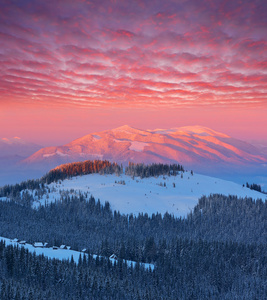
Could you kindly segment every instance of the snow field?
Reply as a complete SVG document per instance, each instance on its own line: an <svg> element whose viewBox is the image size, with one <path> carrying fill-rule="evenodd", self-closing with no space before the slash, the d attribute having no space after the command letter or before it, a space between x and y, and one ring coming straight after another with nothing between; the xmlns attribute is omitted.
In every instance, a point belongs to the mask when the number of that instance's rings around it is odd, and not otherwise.
<svg viewBox="0 0 267 300"><path fill-rule="evenodd" d="M146 213L150 215L157 212L163 214L167 212L177 217L185 217L195 206L201 196L217 193L227 195L235 195L239 197L250 197L254 199L260 198L266 201L267 195L254 191L235 183L228 181L198 174L192 174L186 171L181 178L181 174L176 176L166 176L152 177L140 179L139 177L133 178L127 175L123 174L119 176L113 175L107 175L93 174L75 177L65 180L60 183L53 183L48 186L50 193L35 201L33 206L37 207L54 201L60 198L60 193L72 190L77 194L80 192L86 194L88 199L92 195L97 201L99 198L101 203L109 202L112 210L116 210L124 214L131 214Z"/></svg>

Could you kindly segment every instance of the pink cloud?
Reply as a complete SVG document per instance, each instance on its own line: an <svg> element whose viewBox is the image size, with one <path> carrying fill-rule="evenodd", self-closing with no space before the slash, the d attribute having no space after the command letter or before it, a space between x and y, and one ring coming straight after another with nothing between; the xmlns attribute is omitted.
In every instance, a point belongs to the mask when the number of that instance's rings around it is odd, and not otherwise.
<svg viewBox="0 0 267 300"><path fill-rule="evenodd" d="M43 2L32 0L25 4L5 1L0 6L1 15L0 48L0 101L38 103L56 104L61 106L112 107L173 107L212 106L218 107L233 106L266 106L266 68L267 38L263 29L266 24L265 4L259 0L260 5L247 1L241 4L217 1L187 1L156 1L152 4L143 1L127 3L120 1L113 2L81 1L57 1L56 5L49 1Z"/></svg>

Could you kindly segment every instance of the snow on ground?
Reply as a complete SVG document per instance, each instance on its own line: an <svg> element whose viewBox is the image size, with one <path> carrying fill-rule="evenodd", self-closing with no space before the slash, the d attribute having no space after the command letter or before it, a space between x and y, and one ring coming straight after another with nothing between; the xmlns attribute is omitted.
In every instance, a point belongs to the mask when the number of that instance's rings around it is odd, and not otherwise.
<svg viewBox="0 0 267 300"><path fill-rule="evenodd" d="M57 155L65 157L63 156L70 156L67 154L65 154L59 151L55 151L57 152L49 154L44 154L43 157L49 157Z"/></svg>
<svg viewBox="0 0 267 300"><path fill-rule="evenodd" d="M149 144L144 142L132 141L131 143L131 147L130 145L129 149L137 152L142 152L144 149L144 147L149 145Z"/></svg>
<svg viewBox="0 0 267 300"><path fill-rule="evenodd" d="M92 195L103 204L107 201L111 204L111 209L120 211L120 213L129 214L147 213L151 215L158 212L164 214L166 211L178 217L187 215L194 207L202 195L207 195L217 193L227 195L236 195L239 197L250 197L254 199L260 198L266 201L267 195L249 189L239 184L224 180L197 174L192 174L186 171L181 179L181 175L173 176L163 176L140 179L139 177L133 178L124 174L119 176L113 175L107 175L93 174L75 177L62 181L62 183L53 183L49 185L50 193L44 196L39 200L34 202L34 206L37 207L41 204L52 202L60 198L60 192L74 189L77 193L81 192L86 193L88 198Z"/></svg>
<svg viewBox="0 0 267 300"><path fill-rule="evenodd" d="M80 254L84 255L83 254L82 252L72 250L60 249L54 250L51 248L35 248L33 245L29 244L21 245L17 242L15 242L12 240L8 238L0 237L0 240L4 240L6 245L14 245L12 246L18 245L19 247L23 247L31 252L35 252L37 256L38 255L42 255L46 256L50 258L53 258L61 260L70 260L72 255L75 262L78 263L79 258Z"/></svg>
<svg viewBox="0 0 267 300"><path fill-rule="evenodd" d="M100 140L101 138L101 136L97 135L93 135L93 141Z"/></svg>
<svg viewBox="0 0 267 300"><path fill-rule="evenodd" d="M90 156L95 159L103 159L103 154L91 153ZM79 153L79 156L82 157L86 157L89 155L86 153Z"/></svg>
<svg viewBox="0 0 267 300"><path fill-rule="evenodd" d="M142 142L136 141L132 141L124 139L122 140L118 139L114 139L114 141L118 143L123 143L128 142L132 145L129 146L129 150L135 151L137 152L141 152L143 151L145 146L149 146L149 143Z"/></svg>
<svg viewBox="0 0 267 300"><path fill-rule="evenodd" d="M51 153L53 154L43 154L43 157L50 157L56 155L56 153Z"/></svg>
<svg viewBox="0 0 267 300"><path fill-rule="evenodd" d="M83 254L85 253L73 250L61 249L54 250L51 248L37 248L30 244L25 243L27 244L22 245L17 242L13 240L8 238L0 237L0 240L4 241L6 245L6 246L10 245L22 247L29 250L29 252L33 253L34 252L38 255L43 255L51 259L68 260L70 261L72 256L76 263L78 263L80 254L81 256L85 255ZM153 264L145 263L140 263L140 267L141 266L148 270L149 269L154 270L154 266ZM135 266L137 262L126 260L122 261L127 263L128 267ZM116 261L117 260L113 258L109 258L113 265L114 265ZM93 258L95 259L98 257L94 253Z"/></svg>

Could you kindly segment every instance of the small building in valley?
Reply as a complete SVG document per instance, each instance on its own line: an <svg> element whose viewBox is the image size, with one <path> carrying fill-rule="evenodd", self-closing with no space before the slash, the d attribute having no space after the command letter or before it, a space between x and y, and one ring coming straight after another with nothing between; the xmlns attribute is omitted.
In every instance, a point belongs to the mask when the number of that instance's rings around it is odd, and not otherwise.
<svg viewBox="0 0 267 300"><path fill-rule="evenodd" d="M108 258L118 260L118 257L114 254L113 254Z"/></svg>
<svg viewBox="0 0 267 300"><path fill-rule="evenodd" d="M43 248L44 246L42 242L36 242L32 245L36 248Z"/></svg>

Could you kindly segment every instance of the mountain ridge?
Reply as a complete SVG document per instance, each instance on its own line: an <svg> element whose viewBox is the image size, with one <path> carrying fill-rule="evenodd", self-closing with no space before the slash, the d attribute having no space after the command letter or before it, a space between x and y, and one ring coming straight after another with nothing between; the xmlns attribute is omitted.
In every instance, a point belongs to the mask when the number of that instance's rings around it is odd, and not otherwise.
<svg viewBox="0 0 267 300"><path fill-rule="evenodd" d="M51 168L63 163L93 159L105 159L125 164L129 162L160 163L180 163L188 167L196 165L215 164L232 164L236 165L251 164L267 164L267 156L254 146L245 142L231 137L223 133L218 132L206 127L198 126L189 126L167 129L144 130L135 128L128 125L124 125L114 129L96 132L81 137L61 146L46 147L41 149L21 162L30 165L40 165L44 164Z"/></svg>

